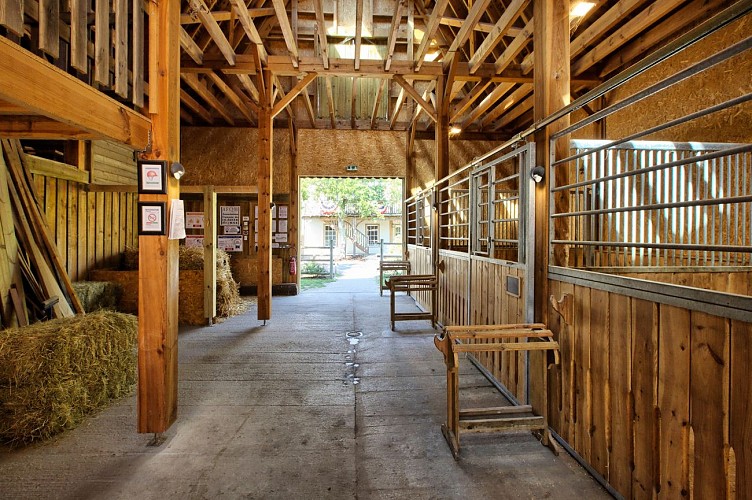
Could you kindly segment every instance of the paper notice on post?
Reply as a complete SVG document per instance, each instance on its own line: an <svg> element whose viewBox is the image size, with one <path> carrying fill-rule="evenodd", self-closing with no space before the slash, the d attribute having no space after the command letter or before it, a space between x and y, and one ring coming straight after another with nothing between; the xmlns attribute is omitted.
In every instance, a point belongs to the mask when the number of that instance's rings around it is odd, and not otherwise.
<svg viewBox="0 0 752 500"><path fill-rule="evenodd" d="M178 199L174 199L171 201L170 222L168 239L174 240L175 239L182 239L186 237L185 226L185 217L184 204L183 200Z"/></svg>

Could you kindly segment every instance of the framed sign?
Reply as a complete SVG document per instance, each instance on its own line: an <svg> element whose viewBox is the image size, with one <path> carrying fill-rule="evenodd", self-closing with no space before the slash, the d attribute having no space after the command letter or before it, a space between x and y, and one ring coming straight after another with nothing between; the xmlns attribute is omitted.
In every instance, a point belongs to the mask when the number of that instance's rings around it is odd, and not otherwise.
<svg viewBox="0 0 752 500"><path fill-rule="evenodd" d="M138 213L139 235L162 235L166 234L166 202L138 202Z"/></svg>
<svg viewBox="0 0 752 500"><path fill-rule="evenodd" d="M167 165L167 161L151 160L138 160L138 194L165 194L167 181L166 177Z"/></svg>

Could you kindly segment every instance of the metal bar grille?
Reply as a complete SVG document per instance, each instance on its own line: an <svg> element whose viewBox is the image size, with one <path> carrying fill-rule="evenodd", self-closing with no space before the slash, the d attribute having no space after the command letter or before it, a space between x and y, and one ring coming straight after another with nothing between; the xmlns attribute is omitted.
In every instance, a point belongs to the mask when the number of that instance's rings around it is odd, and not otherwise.
<svg viewBox="0 0 752 500"><path fill-rule="evenodd" d="M674 143L663 141L634 141L608 146L612 142L596 140L573 140L571 144L571 154L565 163L561 159L558 164L567 168L570 182L552 188L553 192L565 192L569 201L568 210L550 215L553 220L566 220L570 237L553 239L551 243L570 247L570 265L577 267L692 266L746 266L752 264L752 145L705 143Z"/></svg>

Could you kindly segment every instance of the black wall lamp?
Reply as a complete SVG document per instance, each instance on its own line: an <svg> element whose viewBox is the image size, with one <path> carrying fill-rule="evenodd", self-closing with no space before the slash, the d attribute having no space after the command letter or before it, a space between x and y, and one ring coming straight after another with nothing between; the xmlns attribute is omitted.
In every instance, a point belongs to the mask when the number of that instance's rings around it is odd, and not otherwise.
<svg viewBox="0 0 752 500"><path fill-rule="evenodd" d="M545 170L544 167L540 166L536 166L531 170L530 175L531 178L536 184L541 182L543 179L545 174Z"/></svg>
<svg viewBox="0 0 752 500"><path fill-rule="evenodd" d="M175 178L175 179L180 180L181 178L185 173L185 169L183 165L177 162L172 163L172 164L170 169L171 173Z"/></svg>

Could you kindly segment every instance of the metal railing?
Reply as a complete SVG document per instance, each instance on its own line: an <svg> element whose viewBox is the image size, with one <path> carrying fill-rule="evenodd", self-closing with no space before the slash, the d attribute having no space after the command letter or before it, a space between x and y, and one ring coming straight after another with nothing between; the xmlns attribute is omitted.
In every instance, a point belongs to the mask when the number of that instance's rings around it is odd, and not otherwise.
<svg viewBox="0 0 752 500"><path fill-rule="evenodd" d="M408 244L427 247L431 246L431 219L432 215L431 202L433 195L431 190L424 190L405 201L405 207L406 221L405 236Z"/></svg>

